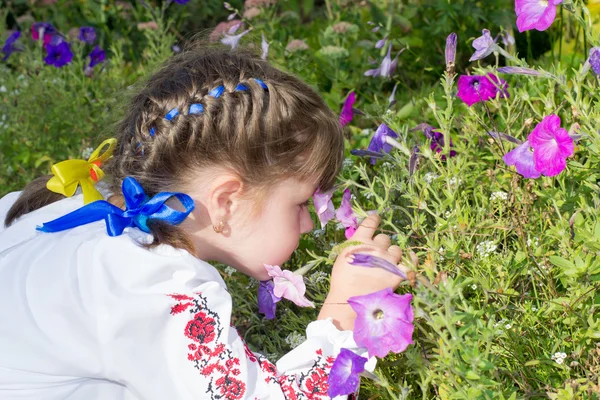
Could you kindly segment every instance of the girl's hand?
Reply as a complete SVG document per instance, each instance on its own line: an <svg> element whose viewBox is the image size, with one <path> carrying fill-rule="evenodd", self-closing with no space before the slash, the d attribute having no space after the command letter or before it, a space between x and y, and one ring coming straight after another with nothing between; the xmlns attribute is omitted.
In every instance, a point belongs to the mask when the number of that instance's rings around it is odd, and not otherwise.
<svg viewBox="0 0 600 400"><path fill-rule="evenodd" d="M398 264L398 268L407 273L408 268L399 263L402 256L402 251L397 245L391 245L391 239L385 234L374 235L381 221L379 215L371 215L362 222L352 237L351 241L359 241L364 244L346 247L337 258L332 270L330 291L320 312L319 319L332 317L339 329L352 329L356 315L347 302L350 297L368 294L390 287L395 290L402 281L401 277L379 268L373 268L351 265L352 255L356 253L367 254L382 258L394 264Z"/></svg>

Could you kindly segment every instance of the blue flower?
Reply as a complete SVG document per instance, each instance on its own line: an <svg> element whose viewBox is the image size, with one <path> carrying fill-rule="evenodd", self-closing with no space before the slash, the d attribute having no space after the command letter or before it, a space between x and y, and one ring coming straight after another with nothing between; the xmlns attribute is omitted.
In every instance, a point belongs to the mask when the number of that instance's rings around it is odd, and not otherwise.
<svg viewBox="0 0 600 400"><path fill-rule="evenodd" d="M384 123L382 123L378 128L374 134L368 147L368 151L388 153L392 150L392 145L388 143L387 138L397 139L398 137L397 133L395 132ZM371 158L371 164L375 165L376 161L376 158Z"/></svg>
<svg viewBox="0 0 600 400"><path fill-rule="evenodd" d="M80 27L80 30L78 38L81 41L89 44L93 44L96 40L97 35L95 30L93 27L85 26L84 27Z"/></svg>
<svg viewBox="0 0 600 400"><path fill-rule="evenodd" d="M2 46L2 51L5 55L4 54L3 61L5 61L9 56L9 55L18 50L18 49L15 45L16 40L20 37L21 33L20 31L15 31L8 37L3 47Z"/></svg>
<svg viewBox="0 0 600 400"><path fill-rule="evenodd" d="M72 61L73 55L69 43L65 41L61 41L61 42L55 45L51 44L47 44L45 47L48 54L47 55L44 60L46 64L55 66L56 68L60 68Z"/></svg>
<svg viewBox="0 0 600 400"><path fill-rule="evenodd" d="M367 358L359 356L350 350L342 348L335 360L330 371L328 382L328 387L327 394L332 398L353 393L357 390L360 382L360 378L359 374L365 370L364 366L367 361Z"/></svg>

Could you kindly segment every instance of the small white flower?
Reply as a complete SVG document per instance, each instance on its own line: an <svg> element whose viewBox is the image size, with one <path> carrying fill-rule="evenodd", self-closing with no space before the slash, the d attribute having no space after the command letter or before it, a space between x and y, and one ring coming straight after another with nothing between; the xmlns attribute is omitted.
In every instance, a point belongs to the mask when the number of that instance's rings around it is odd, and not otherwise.
<svg viewBox="0 0 600 400"><path fill-rule="evenodd" d="M491 201L502 200L504 201L508 199L508 195L507 193L502 191L497 191L499 192L493 192L490 197L490 199Z"/></svg>
<svg viewBox="0 0 600 400"><path fill-rule="evenodd" d="M444 213L446 219L449 219L451 217L452 213L451 211L446 211L445 214Z"/></svg>
<svg viewBox="0 0 600 400"><path fill-rule="evenodd" d="M88 159L90 157L94 150L94 148L90 147L86 147L82 152L82 158L84 159Z"/></svg>
<svg viewBox="0 0 600 400"><path fill-rule="evenodd" d="M353 165L354 165L354 160L350 158L345 158L343 162L343 168L347 168Z"/></svg>
<svg viewBox="0 0 600 400"><path fill-rule="evenodd" d="M512 325L510 324L506 324L505 326L505 330L506 328L507 330L512 328Z"/></svg>
<svg viewBox="0 0 600 400"><path fill-rule="evenodd" d="M438 178L440 176L434 173L430 172L426 174L425 174L423 178L424 181L429 184Z"/></svg>
<svg viewBox="0 0 600 400"><path fill-rule="evenodd" d="M478 289L477 288L477 286L478 285L475 284L471 285L471 288L474 290Z"/></svg>
<svg viewBox="0 0 600 400"><path fill-rule="evenodd" d="M257 287L259 283L255 278L250 278L248 285L247 284L246 289L249 289Z"/></svg>
<svg viewBox="0 0 600 400"><path fill-rule="evenodd" d="M497 245L492 241L486 241L479 243L476 248L476 250L480 255L484 257L488 257L491 254L497 249Z"/></svg>
<svg viewBox="0 0 600 400"><path fill-rule="evenodd" d="M325 233L325 229L316 229L312 232L314 236L315 237L317 238L321 236Z"/></svg>
<svg viewBox="0 0 600 400"><path fill-rule="evenodd" d="M366 136L370 136L373 132L373 130L369 128L361 130L361 134Z"/></svg>
<svg viewBox="0 0 600 400"><path fill-rule="evenodd" d="M230 266L227 266L224 270L224 272L229 276L233 276L231 275L237 271L235 268L234 268Z"/></svg>
<svg viewBox="0 0 600 400"><path fill-rule="evenodd" d="M0 85L0 93L6 93L7 91L7 90L6 86L2 85L1 87Z"/></svg>
<svg viewBox="0 0 600 400"><path fill-rule="evenodd" d="M345 229L345 226L340 222L341 223L337 223L336 226L336 230L340 230Z"/></svg>
<svg viewBox="0 0 600 400"><path fill-rule="evenodd" d="M536 237L532 238L528 238L527 242L527 246L530 247L538 247L539 245L539 239Z"/></svg>
<svg viewBox="0 0 600 400"><path fill-rule="evenodd" d="M456 177L453 177L448 180L448 185L451 186L459 186L462 182L462 180Z"/></svg>
<svg viewBox="0 0 600 400"><path fill-rule="evenodd" d="M295 331L291 333L285 338L285 342L292 348L295 348L304 342L306 339L303 335Z"/></svg>
<svg viewBox="0 0 600 400"><path fill-rule="evenodd" d="M563 352L561 352L560 355L561 358L566 358L567 356L567 354Z"/></svg>
<svg viewBox="0 0 600 400"><path fill-rule="evenodd" d="M324 271L317 271L307 277L307 282L310 284L315 285L322 282L326 281L328 276Z"/></svg>
<svg viewBox="0 0 600 400"><path fill-rule="evenodd" d="M533 307L532 305L531 310L535 312L538 311L538 308L534 306Z"/></svg>
<svg viewBox="0 0 600 400"><path fill-rule="evenodd" d="M14 171L13 167L10 165L6 168L6 172L9 174L12 174Z"/></svg>
<svg viewBox="0 0 600 400"><path fill-rule="evenodd" d="M374 193L369 191L370 192L365 193L365 198L370 199L374 196Z"/></svg>
<svg viewBox="0 0 600 400"><path fill-rule="evenodd" d="M554 360L556 361L555 362L558 364L563 364L564 360L563 358L558 358Z"/></svg>

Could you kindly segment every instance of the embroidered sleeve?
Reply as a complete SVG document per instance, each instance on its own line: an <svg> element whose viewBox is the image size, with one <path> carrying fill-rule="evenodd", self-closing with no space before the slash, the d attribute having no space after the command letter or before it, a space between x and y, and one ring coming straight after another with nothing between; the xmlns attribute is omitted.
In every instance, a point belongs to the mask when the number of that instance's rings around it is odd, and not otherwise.
<svg viewBox="0 0 600 400"><path fill-rule="evenodd" d="M352 344L353 340L348 341L348 331L342 340L331 339L337 334L341 334L330 321L317 321L309 328L307 341L283 357L278 368L261 355L252 352L238 334L234 327L229 325L230 309L223 313L216 312L207 294L200 292L192 294L171 293L167 295L172 299L170 313L174 323L180 327L181 344L187 351L186 359L180 361L195 371L198 380L205 382L205 398L233 400L242 399L265 399L316 400L327 399L328 375L340 347Z"/></svg>

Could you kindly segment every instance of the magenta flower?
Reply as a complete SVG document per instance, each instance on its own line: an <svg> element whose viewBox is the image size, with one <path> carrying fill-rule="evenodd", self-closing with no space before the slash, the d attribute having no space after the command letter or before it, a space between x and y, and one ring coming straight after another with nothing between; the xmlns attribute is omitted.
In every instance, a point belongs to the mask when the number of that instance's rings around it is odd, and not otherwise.
<svg viewBox="0 0 600 400"><path fill-rule="evenodd" d="M503 159L506 164L510 166L515 165L517 172L526 178L533 179L540 177L541 173L536 169L533 154L531 150L529 141L526 141L506 154Z"/></svg>
<svg viewBox="0 0 600 400"><path fill-rule="evenodd" d="M2 51L4 54L2 61L6 61L9 56L14 52L19 50L15 44L17 43L15 43L19 38L21 34L21 32L19 31L15 31L8 37L3 47L2 46Z"/></svg>
<svg viewBox="0 0 600 400"><path fill-rule="evenodd" d="M393 61L391 58L391 53L392 45L390 42L387 54L382 61L379 68L369 70L364 73L365 76L369 76L376 77L380 76L386 78L391 76L394 72L397 66L398 58L399 56L405 49L400 50Z"/></svg>
<svg viewBox="0 0 600 400"><path fill-rule="evenodd" d="M515 0L515 10L517 17L517 22L516 22L519 32L535 29L539 31L543 31L549 28L553 22L556 16L556 6L562 3L562 0Z"/></svg>
<svg viewBox="0 0 600 400"><path fill-rule="evenodd" d="M358 345L367 349L369 356L385 357L391 351L397 353L404 351L408 345L413 343L412 336L414 328L413 323L414 316L411 304L412 294L396 295L391 288L387 288L367 295L351 297L348 302L357 314L353 337Z"/></svg>
<svg viewBox="0 0 600 400"><path fill-rule="evenodd" d="M383 122L377 129L372 138L368 147L368 151L389 153L392 149L392 145L388 143L388 137L392 139L397 139L398 137L397 133L390 128ZM371 158L371 164L374 165L376 164L376 158Z"/></svg>
<svg viewBox="0 0 600 400"><path fill-rule="evenodd" d="M353 106L356 100L355 92L353 91L348 94L348 95L343 105L342 111L340 117L340 125L344 126L349 123L352 119L354 114L353 113Z"/></svg>
<svg viewBox="0 0 600 400"><path fill-rule="evenodd" d="M472 45L476 50L475 52L469 60L469 61L473 61L483 59L489 55L495 50L497 46L488 29L482 29L482 35L473 41Z"/></svg>
<svg viewBox="0 0 600 400"><path fill-rule="evenodd" d="M95 43L97 37L95 29L93 27L85 26L84 27L80 27L80 30L78 38L79 40L88 44L94 44L94 41Z"/></svg>
<svg viewBox="0 0 600 400"><path fill-rule="evenodd" d="M566 158L570 157L574 152L574 144L573 140L569 135L566 129L560 127L561 121L557 115L551 114L538 123L534 129L528 137L528 141L533 149L533 156L536 169L546 176L556 176L566 168Z"/></svg>
<svg viewBox="0 0 600 400"><path fill-rule="evenodd" d="M328 379L328 388L327 393L330 398L355 393L357 390L360 382L360 378L359 374L365 370L364 366L368 359L360 356L350 350L342 348L335 360L330 371Z"/></svg>
<svg viewBox="0 0 600 400"><path fill-rule="evenodd" d="M55 66L56 68L60 68L70 63L73 57L73 53L72 53L68 42L62 41L56 45L51 44L52 41L44 46L48 54L44 59L44 61L46 64Z"/></svg>
<svg viewBox="0 0 600 400"><path fill-rule="evenodd" d="M264 264L269 276L273 277L274 288L273 289L273 295L279 298L285 298L293 302L297 305L303 307L314 307L314 304L305 297L306 287L302 276L295 274L291 271L287 270L282 270L279 266Z"/></svg>
<svg viewBox="0 0 600 400"><path fill-rule="evenodd" d="M333 219L335 215L335 209L332 201L331 200L334 191L333 189L325 193L321 193L319 189L313 194L313 200L322 228L323 229L329 220Z"/></svg>
<svg viewBox="0 0 600 400"><path fill-rule="evenodd" d="M494 74L489 73L485 76L471 75L460 75L458 82L458 97L470 107L471 106L476 103L486 101L495 98L498 93L500 93L500 97L508 98L509 94L507 90L507 83L502 79L497 78Z"/></svg>
<svg viewBox="0 0 600 400"><path fill-rule="evenodd" d="M336 217L342 224L346 228L345 233L346 239L350 239L355 232L358 226L357 219L352 209L351 202L351 195L350 191L347 187L344 191L342 199L340 206L336 212Z"/></svg>
<svg viewBox="0 0 600 400"><path fill-rule="evenodd" d="M261 281L258 290L258 304L259 312L265 315L266 319L270 320L275 318L276 304L282 299L274 295L274 282L271 280L267 281Z"/></svg>
<svg viewBox="0 0 600 400"><path fill-rule="evenodd" d="M375 256L366 254L362 254L358 253L352 255L353 258L350 264L359 266L376 268L380 268L399 276L403 278L403 279L407 279L406 274L402 271L396 266L390 262L382 258Z"/></svg>
<svg viewBox="0 0 600 400"><path fill-rule="evenodd" d="M52 36L58 33L56 29L53 25L45 22L37 22L32 25L31 28L32 39L35 41L39 40L41 35L43 38L44 44L48 44Z"/></svg>

